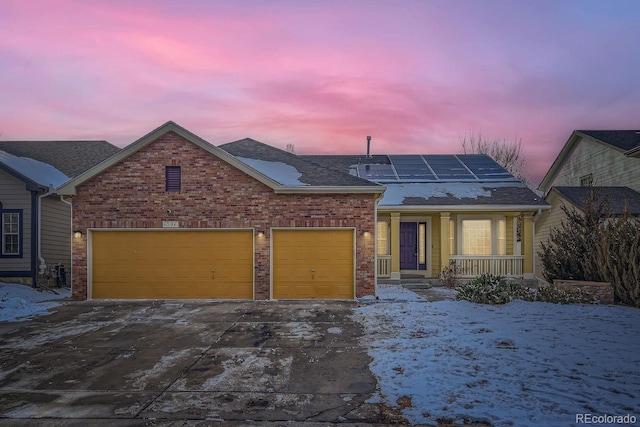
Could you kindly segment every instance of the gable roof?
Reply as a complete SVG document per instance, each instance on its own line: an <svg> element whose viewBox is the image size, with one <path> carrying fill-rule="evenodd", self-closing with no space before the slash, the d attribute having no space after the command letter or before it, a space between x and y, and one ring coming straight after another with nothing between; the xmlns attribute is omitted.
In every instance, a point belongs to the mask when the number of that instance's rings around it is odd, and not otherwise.
<svg viewBox="0 0 640 427"><path fill-rule="evenodd" d="M580 130L576 132L587 135L602 142L626 152L640 146L640 130Z"/></svg>
<svg viewBox="0 0 640 427"><path fill-rule="evenodd" d="M97 164L120 150L119 148L103 140L93 140L89 141L0 141L0 150L15 156L32 159L49 164L57 169L68 177L72 177L76 176Z"/></svg>
<svg viewBox="0 0 640 427"><path fill-rule="evenodd" d="M615 215L620 215L624 213L626 208L633 216L640 216L640 193L628 187L609 186L595 187L580 187L558 186L551 189L557 192L577 207L582 210L584 209L584 202L592 190L600 191L599 200L601 202L608 198L610 212Z"/></svg>
<svg viewBox="0 0 640 427"><path fill-rule="evenodd" d="M538 189L545 192L549 191L551 184L569 156L577 144L584 138L606 145L617 151L627 156L636 157L640 155L640 130L574 130L538 186Z"/></svg>
<svg viewBox="0 0 640 427"><path fill-rule="evenodd" d="M219 147L231 154L241 161L268 175L274 180L279 181L278 169L292 168L299 173L299 186L350 187L365 187L379 190L379 192L383 192L384 188L378 184L349 174L334 168L329 168L310 162L299 156L246 137L245 139L221 145Z"/></svg>
<svg viewBox="0 0 640 427"><path fill-rule="evenodd" d="M384 192L384 187L348 186L341 187L312 185L306 186L302 183L295 185L291 182L282 183L277 180L281 175L270 176L266 173L247 163L242 161L223 149L215 146L172 121L168 121L97 165L77 176L58 188L58 193L64 195L75 195L76 187L98 175L112 166L124 160L166 134L172 132L178 135L250 176L274 190L276 193L319 192L323 193L328 192Z"/></svg>

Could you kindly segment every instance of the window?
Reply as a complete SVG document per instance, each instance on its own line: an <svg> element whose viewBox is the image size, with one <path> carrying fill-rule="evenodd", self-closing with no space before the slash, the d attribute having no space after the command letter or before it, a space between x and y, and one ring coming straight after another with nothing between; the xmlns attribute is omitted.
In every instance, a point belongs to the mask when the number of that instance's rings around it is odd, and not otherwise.
<svg viewBox="0 0 640 427"><path fill-rule="evenodd" d="M463 247L464 255L491 255L491 220L463 220L462 223Z"/></svg>
<svg viewBox="0 0 640 427"><path fill-rule="evenodd" d="M166 192L181 192L181 166L166 166Z"/></svg>
<svg viewBox="0 0 640 427"><path fill-rule="evenodd" d="M449 222L449 254L455 254L455 222L452 218Z"/></svg>
<svg viewBox="0 0 640 427"><path fill-rule="evenodd" d="M388 234L389 224L384 221L377 221L377 255L389 255Z"/></svg>
<svg viewBox="0 0 640 427"><path fill-rule="evenodd" d="M418 226L418 264L426 264L426 223L419 223Z"/></svg>
<svg viewBox="0 0 640 427"><path fill-rule="evenodd" d="M494 255L506 255L506 219L503 217L493 216L481 218L463 219L460 221L461 227L461 235L458 242L462 247L462 254L483 256Z"/></svg>
<svg viewBox="0 0 640 427"><path fill-rule="evenodd" d="M580 186L584 187L588 187L592 186L593 182L593 178L592 174L590 174L580 178Z"/></svg>
<svg viewBox="0 0 640 427"><path fill-rule="evenodd" d="M20 256L21 254L21 211L13 212L5 212L2 213L2 256Z"/></svg>

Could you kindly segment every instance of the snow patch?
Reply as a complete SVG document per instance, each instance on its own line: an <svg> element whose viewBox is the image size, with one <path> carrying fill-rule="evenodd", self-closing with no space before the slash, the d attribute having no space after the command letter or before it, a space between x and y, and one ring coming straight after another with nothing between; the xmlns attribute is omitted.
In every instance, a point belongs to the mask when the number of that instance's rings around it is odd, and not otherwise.
<svg viewBox="0 0 640 427"><path fill-rule="evenodd" d="M523 184L516 182L492 183L476 183L471 182L467 183L409 183L399 184L385 183L386 190L382 199L379 204L382 205L401 205L405 198L415 197L427 199L434 198L444 198L453 197L459 199L476 199L479 197L492 197L491 189L501 187L523 187Z"/></svg>
<svg viewBox="0 0 640 427"><path fill-rule="evenodd" d="M235 157L239 160L275 181L286 186L307 186L308 184L301 182L300 179L303 175L294 166L281 162L274 162L256 159L241 157Z"/></svg>
<svg viewBox="0 0 640 427"><path fill-rule="evenodd" d="M0 149L0 161L26 177L36 182L41 185L49 187L57 187L70 179L66 175L52 165L31 158L15 156Z"/></svg>
<svg viewBox="0 0 640 427"><path fill-rule="evenodd" d="M403 415L413 424L437 425L437 418L451 419L458 424L471 421L487 421L494 425L538 426L573 425L577 413L606 414L640 414L640 373L637 368L640 363L636 343L640 342L640 310L626 307L587 305L558 305L546 303L517 301L501 306L480 305L464 301L447 301L429 302L401 287L380 285L377 290L381 300L356 308L354 317L363 324L366 332L362 339L369 348L369 355L373 358L370 368L379 381L380 393L369 402L384 402L395 407L398 398L410 396L412 405L403 410Z"/></svg>
<svg viewBox="0 0 640 427"><path fill-rule="evenodd" d="M338 327L331 327L326 331L330 334L339 334L343 332L342 328Z"/></svg>
<svg viewBox="0 0 640 427"><path fill-rule="evenodd" d="M0 283L0 321L14 321L23 320L32 316L46 314L51 309L61 304L58 300L70 297L70 289L62 288L55 291L56 293L39 288L33 288L26 285L18 284Z"/></svg>

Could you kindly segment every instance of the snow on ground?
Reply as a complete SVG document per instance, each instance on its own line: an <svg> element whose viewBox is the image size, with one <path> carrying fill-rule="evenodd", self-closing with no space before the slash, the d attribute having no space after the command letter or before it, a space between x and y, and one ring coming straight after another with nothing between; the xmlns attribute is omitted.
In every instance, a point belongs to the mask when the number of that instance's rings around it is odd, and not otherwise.
<svg viewBox="0 0 640 427"><path fill-rule="evenodd" d="M378 286L380 301L362 303L354 317L364 325L366 332L364 339L373 360L370 366L379 383L379 395L373 400L386 402L391 406L406 406L402 414L413 424L437 425L439 419L451 422L487 421L496 426L553 426L584 425L576 420L576 414L607 415L631 415L640 426L640 310L628 307L588 305L558 305L546 303L516 301L500 307L448 300L431 302L406 289L396 286Z"/></svg>
<svg viewBox="0 0 640 427"><path fill-rule="evenodd" d="M44 290L42 288L34 289L28 285L0 283L0 321L14 321L32 316L46 313L50 309L61 304L58 300L70 297L70 290L65 288L59 289L54 289L56 293Z"/></svg>

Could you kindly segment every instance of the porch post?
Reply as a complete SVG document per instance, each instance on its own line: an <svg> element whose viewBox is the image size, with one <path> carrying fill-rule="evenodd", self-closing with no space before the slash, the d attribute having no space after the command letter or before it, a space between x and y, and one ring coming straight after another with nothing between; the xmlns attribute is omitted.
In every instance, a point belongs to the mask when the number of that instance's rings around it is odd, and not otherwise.
<svg viewBox="0 0 640 427"><path fill-rule="evenodd" d="M523 214L522 243L522 249L524 258L523 261L523 279L534 279L533 260L534 262L534 250L533 213L529 212Z"/></svg>
<svg viewBox="0 0 640 427"><path fill-rule="evenodd" d="M391 222L390 237L391 243L390 247L391 257L391 272L390 279L401 279L400 272L400 212L392 212L390 215Z"/></svg>
<svg viewBox="0 0 640 427"><path fill-rule="evenodd" d="M440 272L445 268L449 266L450 259L449 242L450 237L449 234L449 230L450 212L441 212L440 215Z"/></svg>

